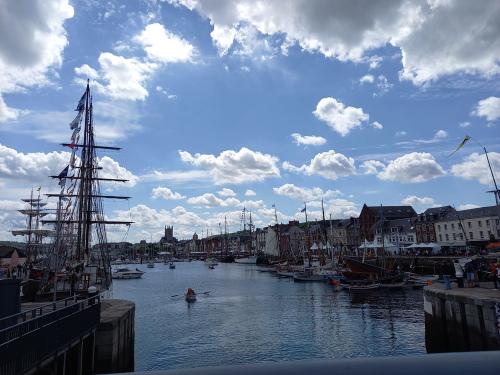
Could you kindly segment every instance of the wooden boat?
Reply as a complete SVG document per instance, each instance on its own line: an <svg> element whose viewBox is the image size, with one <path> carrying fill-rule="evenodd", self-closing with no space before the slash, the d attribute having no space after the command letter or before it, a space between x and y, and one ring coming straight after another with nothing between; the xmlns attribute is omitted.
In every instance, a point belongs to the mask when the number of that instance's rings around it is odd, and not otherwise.
<svg viewBox="0 0 500 375"><path fill-rule="evenodd" d="M186 302L190 303L194 303L196 300L196 294L186 294L185 297Z"/></svg>
<svg viewBox="0 0 500 375"><path fill-rule="evenodd" d="M351 291L369 291L376 290L380 288L381 284L377 283L372 283L370 284L342 284L342 288Z"/></svg>
<svg viewBox="0 0 500 375"><path fill-rule="evenodd" d="M112 278L115 279L136 279L141 278L144 273L144 272L137 269L135 270L131 270L128 268L120 268L112 272Z"/></svg>

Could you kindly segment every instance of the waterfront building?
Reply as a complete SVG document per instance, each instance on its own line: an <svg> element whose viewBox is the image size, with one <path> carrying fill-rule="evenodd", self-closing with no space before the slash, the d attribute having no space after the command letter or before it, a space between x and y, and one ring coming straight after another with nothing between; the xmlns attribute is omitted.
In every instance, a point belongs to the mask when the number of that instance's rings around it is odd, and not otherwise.
<svg viewBox="0 0 500 375"><path fill-rule="evenodd" d="M266 247L266 235L267 237L269 227L264 227L266 228L257 228L255 231L255 248L257 252L264 252L264 251Z"/></svg>
<svg viewBox="0 0 500 375"><path fill-rule="evenodd" d="M361 236L360 229L359 218L352 217L349 219L349 223L346 226L346 231L347 247L352 251L354 251L358 249L358 248L361 244Z"/></svg>
<svg viewBox="0 0 500 375"><path fill-rule="evenodd" d="M26 261L27 257L24 251L12 246L0 245L0 268L5 268L5 269L14 267L18 265L23 265Z"/></svg>
<svg viewBox="0 0 500 375"><path fill-rule="evenodd" d="M443 206L441 207L436 207L430 208L426 210L422 213L417 215L415 219L416 239L416 243L433 243L437 242L437 238L434 223L439 220L446 216L449 212L453 212L456 210L451 206Z"/></svg>
<svg viewBox="0 0 500 375"><path fill-rule="evenodd" d="M417 216L415 210L410 206L368 206L364 204L359 217L359 221L361 240L373 241L375 236L374 229L374 225L381 220L389 220L409 218Z"/></svg>
<svg viewBox="0 0 500 375"><path fill-rule="evenodd" d="M408 247L416 243L416 231L413 218L401 218L403 219L381 220L374 225L375 231L375 245L380 248L382 248L387 252L395 254L400 254L407 251Z"/></svg>
<svg viewBox="0 0 500 375"><path fill-rule="evenodd" d="M435 222L435 230L437 237L437 241L442 247L444 251L464 250L468 247L478 250L484 248L488 243L500 239L500 226L497 208L496 206L489 206L466 210L456 211L451 211L446 215Z"/></svg>

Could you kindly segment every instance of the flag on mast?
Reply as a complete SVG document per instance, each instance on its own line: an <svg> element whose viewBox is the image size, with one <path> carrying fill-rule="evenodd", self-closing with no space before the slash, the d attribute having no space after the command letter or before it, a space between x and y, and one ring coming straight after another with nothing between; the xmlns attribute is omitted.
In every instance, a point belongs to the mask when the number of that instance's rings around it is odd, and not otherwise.
<svg viewBox="0 0 500 375"><path fill-rule="evenodd" d="M82 111L84 109L87 93L87 89L81 98L77 106L76 111Z"/></svg>
<svg viewBox="0 0 500 375"><path fill-rule="evenodd" d="M466 135L462 141L457 147L448 157L450 157L462 148L471 138L470 136Z"/></svg>
<svg viewBox="0 0 500 375"><path fill-rule="evenodd" d="M68 176L69 165L62 170L58 176L59 180L59 186L64 187L66 180L67 174Z"/></svg>

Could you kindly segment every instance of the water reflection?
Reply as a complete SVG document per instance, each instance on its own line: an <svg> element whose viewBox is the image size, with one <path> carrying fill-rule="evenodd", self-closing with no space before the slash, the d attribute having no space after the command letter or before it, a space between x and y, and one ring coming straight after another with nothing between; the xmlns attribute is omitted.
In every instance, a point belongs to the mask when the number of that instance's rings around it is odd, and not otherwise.
<svg viewBox="0 0 500 375"><path fill-rule="evenodd" d="M361 293L335 292L329 285L295 283L288 279L279 279L271 274L258 272L252 267L233 264L222 264L210 271L202 262L178 263L176 270L169 270L168 266L158 265L153 269L142 268L147 272L141 280L118 280L114 285L114 297L130 299L136 302L136 369L142 370L303 359L424 353L422 291L401 291ZM195 288L199 299L193 304L187 304L182 296L171 299L170 295L181 294L189 287ZM205 291L212 291L207 295L199 295Z"/></svg>

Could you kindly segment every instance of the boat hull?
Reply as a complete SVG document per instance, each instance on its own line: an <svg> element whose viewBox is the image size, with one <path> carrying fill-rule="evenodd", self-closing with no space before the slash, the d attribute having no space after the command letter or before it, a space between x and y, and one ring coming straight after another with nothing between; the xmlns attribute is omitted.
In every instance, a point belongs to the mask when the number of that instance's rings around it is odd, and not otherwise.
<svg viewBox="0 0 500 375"><path fill-rule="evenodd" d="M248 257L235 259L235 263L242 264L247 264L251 265L251 264L255 265L257 261L257 258L254 256L250 256L252 257Z"/></svg>

